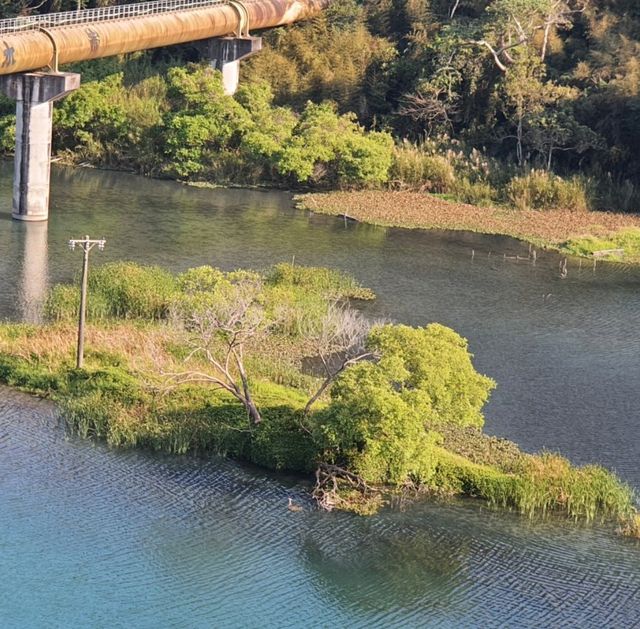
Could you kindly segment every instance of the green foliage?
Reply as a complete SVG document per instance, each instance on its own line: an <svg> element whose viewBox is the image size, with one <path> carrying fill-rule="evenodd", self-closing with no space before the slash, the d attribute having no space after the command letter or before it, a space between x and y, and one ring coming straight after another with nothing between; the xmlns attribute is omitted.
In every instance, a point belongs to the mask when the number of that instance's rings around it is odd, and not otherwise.
<svg viewBox="0 0 640 629"><path fill-rule="evenodd" d="M456 180L451 190L452 195L454 199L460 202L480 206L491 206L498 195L496 190L489 183L481 181L472 181L464 177Z"/></svg>
<svg viewBox="0 0 640 629"><path fill-rule="evenodd" d="M0 118L0 151L4 154L11 154L15 149L15 140L16 122L15 115L10 114Z"/></svg>
<svg viewBox="0 0 640 629"><path fill-rule="evenodd" d="M379 184L386 181L392 160L391 154L393 142L391 136L385 133L373 133L365 134L364 129L357 124L353 115L338 116L334 107L329 104L316 105L309 102L305 108L289 140L284 145L277 164L278 171L284 175L291 175L297 182L318 181L327 178L331 181L344 184Z"/></svg>
<svg viewBox="0 0 640 629"><path fill-rule="evenodd" d="M326 11L307 22L298 24L291 28L272 31L266 34L266 45L261 54L253 57L243 66L243 73L250 81L267 80L272 89L277 103L291 105L297 110L303 109L307 101L320 102L327 100L336 101L340 112L356 111L366 123L380 106L384 107L389 86L390 71L397 52L389 41L371 34L364 23L366 7L350 0L348 2L332 3Z"/></svg>
<svg viewBox="0 0 640 629"><path fill-rule="evenodd" d="M428 483L433 475L437 461L434 448L441 439L439 434L428 429L443 424L456 424L462 426L482 426L483 418L480 411L494 383L473 369L465 340L449 329L435 323L418 329L398 325L387 325L372 329L368 343L369 349L381 356L377 362L360 363L347 369L337 380L331 392L332 403L319 414L318 429L329 450L340 462L344 461L370 482L400 484L410 477L420 483Z"/></svg>
<svg viewBox="0 0 640 629"><path fill-rule="evenodd" d="M92 269L88 281L88 301L87 314L89 319L122 318L137 318L151 320L162 319L166 317L173 302L176 290L175 281L171 274L157 267L143 266L128 262L117 262L103 265ZM48 296L45 306L45 313L49 319L55 321L66 320L77 317L79 306L79 290L76 286L58 285L53 287Z"/></svg>
<svg viewBox="0 0 640 629"><path fill-rule="evenodd" d="M138 265L134 263L124 262L117 262L103 265L93 270L89 278L89 292L103 296L108 306L108 315L113 317L128 318L140 318L154 320L163 319L167 315L175 293L175 280L171 274L158 267Z"/></svg>
<svg viewBox="0 0 640 629"><path fill-rule="evenodd" d="M564 457L546 453L539 455L522 455L514 473L505 473L491 466L473 462L461 456L439 448L436 453L438 460L433 480L434 489L480 497L497 506L514 508L530 517L552 513L563 513L576 520L613 519L630 518L635 512L633 491L613 474L598 466L572 467Z"/></svg>
<svg viewBox="0 0 640 629"><path fill-rule="evenodd" d="M482 426L484 422L481 410L495 384L492 380L477 373L473 367L466 340L447 327L437 324L431 324L422 329L399 325L378 327L372 331L368 343L369 348L381 356L375 368L384 374L385 388L419 412L425 422L433 426L452 423L464 426Z"/></svg>
<svg viewBox="0 0 640 629"><path fill-rule="evenodd" d="M311 267L285 263L280 263L273 266L266 274L266 280L268 285L276 287L296 287L302 289L307 293L311 292L320 295L326 300L352 299L371 300L375 298L375 294L370 289L362 287L353 277L337 270L320 267Z"/></svg>
<svg viewBox="0 0 640 629"><path fill-rule="evenodd" d="M538 512L544 513L556 509L562 509L575 519L593 520L596 516L613 517L630 515L633 511L633 495L629 487L623 484L612 474L599 466L572 467L566 459L557 455L544 454L526 459L517 482L516 505L521 512L531 515Z"/></svg>
<svg viewBox="0 0 640 629"><path fill-rule="evenodd" d="M367 363L348 368L332 388L332 404L318 414L319 430L330 454L340 463L355 471L372 483L386 483L400 485L410 476L419 482L429 482L434 470L433 446L436 442L437 436L426 431L424 418L399 395L395 394L381 370L375 364Z"/></svg>
<svg viewBox="0 0 640 629"><path fill-rule="evenodd" d="M394 150L394 160L390 175L391 182L404 187L438 193L447 193L453 189L456 178L454 168L450 161L445 156L432 154L405 142L402 146L396 146Z"/></svg>
<svg viewBox="0 0 640 629"><path fill-rule="evenodd" d="M176 67L169 70L167 95L171 103L171 109L165 116L165 154L169 161L166 171L184 178L199 174L210 167L216 153L225 148L236 146L243 131L249 124L249 117L241 105L233 99L224 95L221 75L206 67L194 66L190 68Z"/></svg>
<svg viewBox="0 0 640 629"><path fill-rule="evenodd" d="M533 170L525 175L514 177L505 188L508 201L518 209L559 209L573 211L585 211L589 209L591 182L581 177L573 177L569 179L564 179L544 171Z"/></svg>

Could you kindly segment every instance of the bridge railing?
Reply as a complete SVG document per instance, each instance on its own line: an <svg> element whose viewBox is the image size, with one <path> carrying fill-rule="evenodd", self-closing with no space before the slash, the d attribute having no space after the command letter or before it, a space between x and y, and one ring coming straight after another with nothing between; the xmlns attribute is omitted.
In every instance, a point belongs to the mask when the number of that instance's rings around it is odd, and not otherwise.
<svg viewBox="0 0 640 629"><path fill-rule="evenodd" d="M228 0L155 0L153 1L134 4L118 5L82 10L61 12L19 17L0 20L0 35L28 30L34 30L59 26L82 24L118 19L142 16L202 7L228 4Z"/></svg>

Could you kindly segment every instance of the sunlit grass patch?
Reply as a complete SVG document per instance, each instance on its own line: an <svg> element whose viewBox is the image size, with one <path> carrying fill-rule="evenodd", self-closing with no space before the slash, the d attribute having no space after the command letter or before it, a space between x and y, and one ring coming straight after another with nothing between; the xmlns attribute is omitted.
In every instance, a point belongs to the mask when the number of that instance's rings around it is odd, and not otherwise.
<svg viewBox="0 0 640 629"><path fill-rule="evenodd" d="M588 235L569 239L563 246L563 250L573 255L586 256L597 256L602 252L604 257L612 259L623 259L627 261L636 261L640 260L640 228L628 228L610 234L606 237L600 237L592 235Z"/></svg>

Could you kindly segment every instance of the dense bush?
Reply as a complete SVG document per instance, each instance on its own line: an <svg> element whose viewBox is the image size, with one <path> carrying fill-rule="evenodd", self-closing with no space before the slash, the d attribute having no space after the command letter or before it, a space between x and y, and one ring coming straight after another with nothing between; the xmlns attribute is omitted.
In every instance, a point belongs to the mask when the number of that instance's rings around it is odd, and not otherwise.
<svg viewBox="0 0 640 629"><path fill-rule="evenodd" d="M128 86L123 70L86 83L55 109L56 148L73 160L126 168L188 180L207 180L216 182L333 185L377 185L386 182L391 163L392 141L388 133L366 132L351 114L340 115L331 103L306 104L299 114L290 109L274 105L271 89L264 81L242 84L236 98L224 95L221 76L205 64L168 68L166 78L154 74ZM8 115L0 120L0 145L7 151L12 149L9 134L15 119Z"/></svg>
<svg viewBox="0 0 640 629"><path fill-rule="evenodd" d="M310 292L320 294L324 299L334 300L347 298L369 300L375 297L373 291L363 287L351 276L336 270L322 267L311 267L284 263L280 263L273 266L266 274L266 280L269 285L275 286L298 287Z"/></svg>
<svg viewBox="0 0 640 629"><path fill-rule="evenodd" d="M573 177L569 179L564 179L544 171L533 170L525 175L514 177L505 188L508 201L518 209L557 209L573 211L585 211L589 209L592 196L590 182L580 177Z"/></svg>
<svg viewBox="0 0 640 629"><path fill-rule="evenodd" d="M394 160L390 174L390 178L393 185L413 189L439 193L446 193L452 190L456 180L456 175L453 165L445 156L429 153L416 146L406 144L394 148Z"/></svg>
<svg viewBox="0 0 640 629"><path fill-rule="evenodd" d="M92 269L88 282L88 315L89 319L120 318L138 318L152 320L164 319L175 299L176 291L175 280L171 274L157 267L139 265L127 262L117 262L103 265ZM79 290L73 286L57 285L50 292L45 307L46 314L53 320L62 320L76 317L79 306Z"/></svg>
<svg viewBox="0 0 640 629"><path fill-rule="evenodd" d="M113 319L133 319L156 320L165 319L173 312L202 310L227 294L232 286L240 282L254 282L261 285L261 300L272 318L278 321L279 328L291 334L297 334L297 326L303 312L308 316L313 312L318 318L323 315L329 301L350 299L367 300L376 297L371 290L362 286L352 277L336 270L283 263L277 264L262 273L242 270L226 272L210 266L194 267L175 277L158 267L140 265L129 262L117 262L94 267L89 277L88 286L87 316L90 321ZM77 318L79 305L79 288L75 285L58 284L52 288L45 303L45 314L50 321L63 321Z"/></svg>
<svg viewBox="0 0 640 629"><path fill-rule="evenodd" d="M440 440L440 435L429 429L445 423L463 426L482 426L483 420L481 409L494 385L491 380L479 374L473 369L465 340L449 329L434 323L424 328L413 328L390 324L373 329L368 340L368 347L379 356L379 360L355 365L342 374L332 389L332 402L322 413L319 429L329 448L339 460L343 460L372 482L385 482L400 484L410 477L421 483L429 483L437 461L433 448Z"/></svg>

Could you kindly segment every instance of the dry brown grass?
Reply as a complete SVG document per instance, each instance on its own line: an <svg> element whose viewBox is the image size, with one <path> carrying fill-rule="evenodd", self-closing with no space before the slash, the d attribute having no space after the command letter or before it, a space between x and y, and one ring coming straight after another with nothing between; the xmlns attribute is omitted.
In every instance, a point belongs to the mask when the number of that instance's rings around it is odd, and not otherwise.
<svg viewBox="0 0 640 629"><path fill-rule="evenodd" d="M169 345L179 340L179 332L168 326L139 326L129 323L115 323L111 325L98 327L88 324L85 333L85 351L88 365L94 356L107 356L120 357L125 360L131 368L137 371L158 370L170 370L175 364L176 360L169 350ZM24 328L21 334L16 334L15 330L10 334L4 334L0 329L0 353L11 355L28 360L47 361L54 365L72 361L75 356L77 337L76 325L60 323L55 325Z"/></svg>
<svg viewBox="0 0 640 629"><path fill-rule="evenodd" d="M334 215L346 215L360 221L385 226L468 231L511 236L543 246L557 247L570 238L590 235L604 237L630 227L640 228L640 216L608 212L572 212L560 210L512 210L501 208L481 208L476 206L448 201L424 193L380 191L360 191L305 194L297 197L299 207L316 212Z"/></svg>

